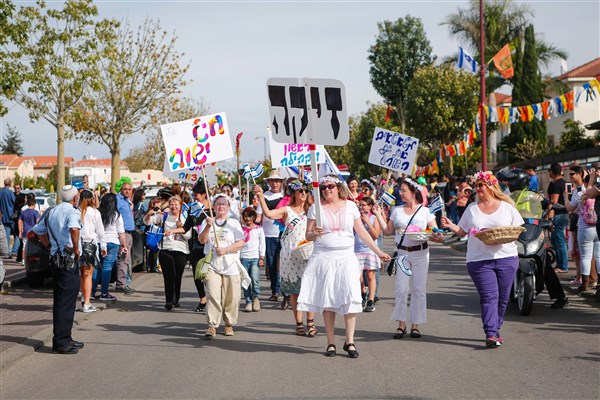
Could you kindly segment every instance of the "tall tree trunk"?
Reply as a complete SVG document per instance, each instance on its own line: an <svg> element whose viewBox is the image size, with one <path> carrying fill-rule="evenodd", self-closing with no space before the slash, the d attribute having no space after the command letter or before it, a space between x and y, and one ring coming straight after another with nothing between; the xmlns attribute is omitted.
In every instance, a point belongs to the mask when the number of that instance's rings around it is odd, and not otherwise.
<svg viewBox="0 0 600 400"><path fill-rule="evenodd" d="M111 192L116 193L115 187L117 182L120 178L120 146L117 142L114 147L110 149L111 157Z"/></svg>
<svg viewBox="0 0 600 400"><path fill-rule="evenodd" d="M405 128L406 124L405 119L405 113L403 105L403 101L401 97L397 97L397 107L399 120L401 129L400 133L404 135L405 133Z"/></svg>
<svg viewBox="0 0 600 400"><path fill-rule="evenodd" d="M57 117L57 184L55 191L57 194L56 198L56 202L58 203L62 202L60 191L65 184L65 152L64 145L65 139L64 116L64 111L59 110Z"/></svg>

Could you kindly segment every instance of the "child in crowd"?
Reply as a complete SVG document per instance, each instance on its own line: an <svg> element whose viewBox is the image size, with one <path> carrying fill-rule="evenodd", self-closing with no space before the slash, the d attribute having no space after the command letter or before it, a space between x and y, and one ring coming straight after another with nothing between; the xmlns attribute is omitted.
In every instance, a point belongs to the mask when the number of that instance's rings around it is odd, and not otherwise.
<svg viewBox="0 0 600 400"><path fill-rule="evenodd" d="M244 295L246 303L245 312L256 312L260 310L260 303L258 298L260 294L259 267L264 266L265 248L265 236L262 227L255 223L257 216L255 209L252 207L247 207L242 212L242 231L243 229L246 244L241 251L240 256L240 260L242 264L247 270L252 282L250 286L244 290Z"/></svg>
<svg viewBox="0 0 600 400"><path fill-rule="evenodd" d="M27 235L30 230L38 221L40 217L40 213L36 209L37 202L34 197L28 197L26 205L27 205L27 209L23 210L19 218L18 223L18 227L19 237L23 243L23 260L25 256L25 246L27 238Z"/></svg>

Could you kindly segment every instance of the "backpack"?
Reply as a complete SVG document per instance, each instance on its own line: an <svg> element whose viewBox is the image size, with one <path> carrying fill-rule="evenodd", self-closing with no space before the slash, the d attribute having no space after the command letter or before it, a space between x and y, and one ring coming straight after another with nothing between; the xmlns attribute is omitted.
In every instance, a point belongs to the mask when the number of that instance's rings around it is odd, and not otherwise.
<svg viewBox="0 0 600 400"><path fill-rule="evenodd" d="M144 231L146 227L144 221L145 213L143 209L139 208L134 212L134 224L137 230L138 230L142 232Z"/></svg>
<svg viewBox="0 0 600 400"><path fill-rule="evenodd" d="M145 234L145 239L147 248L154 252L159 252L162 243L164 232L164 225L166 218L167 220L168 213L164 213L163 220L161 226L156 226L154 223L150 226Z"/></svg>
<svg viewBox="0 0 600 400"><path fill-rule="evenodd" d="M596 198L593 199L588 199L582 204L581 209L581 215L585 223L589 225L595 225L597 222L597 216L594 207Z"/></svg>

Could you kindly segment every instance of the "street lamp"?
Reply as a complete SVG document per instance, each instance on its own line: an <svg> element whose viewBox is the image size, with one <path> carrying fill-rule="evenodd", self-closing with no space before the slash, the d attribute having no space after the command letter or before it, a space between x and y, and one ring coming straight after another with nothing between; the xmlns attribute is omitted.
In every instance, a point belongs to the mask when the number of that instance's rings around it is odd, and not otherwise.
<svg viewBox="0 0 600 400"><path fill-rule="evenodd" d="M259 139L263 140L264 153L264 157L263 161L266 161L267 157L267 147L266 142L267 144L267 139L266 137L258 136L254 138L256 139L254 140ZM271 128L267 128L269 132L270 129Z"/></svg>

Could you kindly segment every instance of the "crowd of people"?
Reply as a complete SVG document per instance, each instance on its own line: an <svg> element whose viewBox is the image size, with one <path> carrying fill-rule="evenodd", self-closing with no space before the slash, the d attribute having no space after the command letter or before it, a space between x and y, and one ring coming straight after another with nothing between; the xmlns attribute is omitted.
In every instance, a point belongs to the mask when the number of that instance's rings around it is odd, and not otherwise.
<svg viewBox="0 0 600 400"><path fill-rule="evenodd" d="M479 294L486 348L494 348L504 344L500 333L512 283L518 264L516 243L488 246L474 236L482 229L524 223L510 194L509 182L501 182L490 172L481 172L467 179L442 176L440 181L420 178L359 179L351 176L346 182L333 174L319 178L319 203L315 205L310 186L296 178L285 179L274 169L265 180L266 188L256 184L246 199L235 185L224 184L212 194L201 180L188 191L179 184L163 187L155 198L145 201L145 188L134 189L129 182L121 183L118 194L65 186L60 193L63 203L40 216L35 207L35 199L27 198L15 228L6 220L7 247L14 228L23 239L31 228L51 250L55 290L53 351L73 355L84 345L70 337L78 290L81 294L81 312L96 312L93 301L118 301L117 295L109 292L111 276L116 279L114 292L130 295L136 291L130 286L132 233L160 228L164 233L157 250L147 252L147 272L161 272L164 283L164 307L168 312L180 307L181 287L186 264L195 269L209 267L202 279L193 279L199 296L195 312L206 312L206 337L215 337L222 322L224 336L233 336L239 310L250 313L261 311L260 268L269 281L268 301L281 302L281 309L291 308L293 321L290 330L300 336L314 337L319 334L314 315L322 312L327 343L325 356L337 355L334 332L336 314L343 315L345 324L344 350L352 359L359 355L354 338L357 313L376 311L380 271L388 262L395 273L395 303L391 318L399 324L392 338L401 339L406 335L418 339L427 320L427 280L429 261L429 242L444 242L443 228L450 235L467 238L467 269ZM551 240L557 252L556 275L568 271L565 230L578 237L572 255L578 255L576 282L584 292L596 287L597 278L592 277L592 258L600 268L600 244L598 240L598 223L589 214L598 215L598 203L593 200L600 194L595 168L586 177L581 166L569 167L573 191L569 194L560 166L551 165L545 217L555 222ZM0 206L3 216L13 212L6 205L11 183L9 179L0 193ZM393 236L397 246L393 258L382 251L382 236ZM563 308L568 302L561 288L549 294L556 300L552 308ZM411 236L406 233L430 231L427 238ZM428 208L437 202L446 205L444 210ZM15 237L12 248L18 256L18 243ZM387 196L396 202L382 201Z"/></svg>

